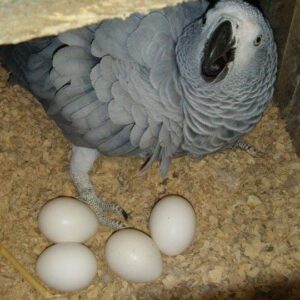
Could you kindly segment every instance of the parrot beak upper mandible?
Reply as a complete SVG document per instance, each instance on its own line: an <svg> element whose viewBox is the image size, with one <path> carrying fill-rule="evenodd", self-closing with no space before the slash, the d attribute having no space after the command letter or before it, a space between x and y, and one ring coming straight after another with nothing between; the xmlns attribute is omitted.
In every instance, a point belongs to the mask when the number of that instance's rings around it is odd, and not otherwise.
<svg viewBox="0 0 300 300"><path fill-rule="evenodd" d="M232 26L231 22L226 20L219 24L209 38L206 44L205 49L204 58L202 64L202 72L206 80L210 82L215 80L219 81L223 79L226 75L228 71L227 67L228 63L234 60L234 56L235 48L234 49L235 40L233 36Z"/></svg>

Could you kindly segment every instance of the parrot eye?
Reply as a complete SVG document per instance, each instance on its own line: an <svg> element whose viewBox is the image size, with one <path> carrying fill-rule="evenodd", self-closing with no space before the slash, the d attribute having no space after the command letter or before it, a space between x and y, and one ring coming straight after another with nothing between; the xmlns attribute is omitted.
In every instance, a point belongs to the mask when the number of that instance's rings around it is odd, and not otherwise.
<svg viewBox="0 0 300 300"><path fill-rule="evenodd" d="M262 35L261 35L257 36L257 37L254 41L254 46L256 46L256 47L260 45L262 41Z"/></svg>

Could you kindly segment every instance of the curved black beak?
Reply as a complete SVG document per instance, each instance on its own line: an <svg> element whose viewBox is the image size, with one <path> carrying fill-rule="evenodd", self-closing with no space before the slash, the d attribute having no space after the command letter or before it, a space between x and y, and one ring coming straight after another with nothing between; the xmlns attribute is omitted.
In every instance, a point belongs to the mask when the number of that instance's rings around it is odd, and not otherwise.
<svg viewBox="0 0 300 300"><path fill-rule="evenodd" d="M228 21L224 21L217 27L207 42L204 52L204 58L202 64L202 72L204 76L207 81L212 81L218 77L222 72L222 78L218 78L220 79L224 78L228 70L227 67L228 63L234 60L234 56L235 50L234 48L235 40L233 37L232 24Z"/></svg>

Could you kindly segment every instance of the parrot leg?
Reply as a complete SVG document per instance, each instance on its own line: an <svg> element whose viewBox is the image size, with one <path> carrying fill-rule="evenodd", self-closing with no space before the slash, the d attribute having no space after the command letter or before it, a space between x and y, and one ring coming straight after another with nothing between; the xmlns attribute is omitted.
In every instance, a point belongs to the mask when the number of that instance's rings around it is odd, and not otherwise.
<svg viewBox="0 0 300 300"><path fill-rule="evenodd" d="M239 140L236 143L231 146L232 150L233 148L242 150L246 152L250 155L255 157L258 156L258 152L254 146L243 141Z"/></svg>
<svg viewBox="0 0 300 300"><path fill-rule="evenodd" d="M80 200L88 205L95 213L100 223L113 229L120 229L126 227L122 222L112 219L105 215L106 212L112 212L122 216L127 219L128 215L121 207L114 203L106 201L104 198L100 199L96 194L92 183L89 176L89 172L99 155L98 151L94 149L85 148L81 147L73 146L73 151L71 160L70 171L71 176L80 196Z"/></svg>

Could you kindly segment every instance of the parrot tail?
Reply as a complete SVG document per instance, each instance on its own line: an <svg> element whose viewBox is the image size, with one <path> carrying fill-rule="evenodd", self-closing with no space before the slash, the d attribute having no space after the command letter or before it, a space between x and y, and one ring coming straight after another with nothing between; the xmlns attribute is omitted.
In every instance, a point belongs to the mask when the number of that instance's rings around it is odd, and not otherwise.
<svg viewBox="0 0 300 300"><path fill-rule="evenodd" d="M11 73L10 75L9 82L12 84L19 84L28 90L29 86L25 75L28 70L28 61L31 55L39 52L46 48L50 44L54 37L47 37L45 38L40 38L27 42L20 43L15 45L6 45L0 46L0 63Z"/></svg>
<svg viewBox="0 0 300 300"><path fill-rule="evenodd" d="M52 67L52 58L54 54L59 48L64 46L56 37L44 37L44 38L40 38L14 45L10 45L0 46L0 63L10 72L9 83L12 84L19 84L24 88L31 91L46 110L48 106L47 93L52 93L51 86L44 87L45 77L50 71ZM33 89L32 84L33 83L39 88Z"/></svg>
<svg viewBox="0 0 300 300"><path fill-rule="evenodd" d="M1 45L0 48L0 63L4 65L6 63L9 58L13 45Z"/></svg>
<svg viewBox="0 0 300 300"><path fill-rule="evenodd" d="M10 72L9 83L12 84L19 84L24 87L28 89L28 84L26 80L24 72L24 68L26 65L27 60L30 54L26 47L24 43L16 45L6 45L0 47L0 61L4 68ZM23 51L26 49L28 51Z"/></svg>

